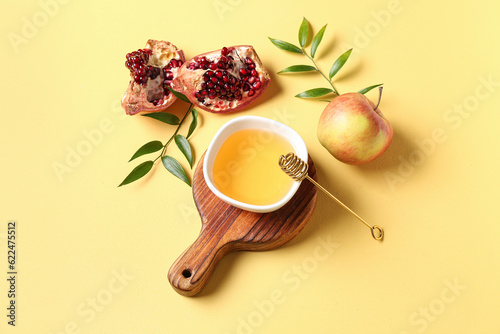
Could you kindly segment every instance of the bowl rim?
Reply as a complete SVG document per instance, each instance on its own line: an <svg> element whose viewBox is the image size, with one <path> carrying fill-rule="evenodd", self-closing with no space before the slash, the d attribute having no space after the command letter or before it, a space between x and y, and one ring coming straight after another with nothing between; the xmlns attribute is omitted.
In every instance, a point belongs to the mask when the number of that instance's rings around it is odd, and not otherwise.
<svg viewBox="0 0 500 334"><path fill-rule="evenodd" d="M302 137L292 128L278 121L266 117L250 115L235 117L221 126L212 139L208 147L204 157L203 174L205 181L210 190L219 198L223 201L231 205L247 211L263 213L270 212L277 210L286 204L294 195L300 186L300 182L295 181L290 189L284 197L275 203L266 205L258 205L250 204L236 200L224 194L217 189L212 179L212 169L215 158L223 142L232 134L239 130L260 128L267 129L287 139L293 147L297 156L307 162L308 156L307 147Z"/></svg>

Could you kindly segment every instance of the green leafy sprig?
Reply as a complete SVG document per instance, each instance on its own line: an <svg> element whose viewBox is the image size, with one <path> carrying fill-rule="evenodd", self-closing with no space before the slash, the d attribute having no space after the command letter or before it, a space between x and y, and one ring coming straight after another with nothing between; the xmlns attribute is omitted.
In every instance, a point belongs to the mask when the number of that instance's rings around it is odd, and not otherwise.
<svg viewBox="0 0 500 334"><path fill-rule="evenodd" d="M296 95L296 97L303 98L315 98L324 96L333 93L337 95L340 95L333 83L333 78L345 64L351 54L352 48L346 51L336 59L330 69L328 76L319 68L315 60L316 53L324 35L327 25L325 25L316 33L311 42L310 49L310 53L308 54L305 48L309 38L310 25L307 19L304 17L298 31L299 46L285 41L268 37L273 44L280 49L285 51L302 54L306 56L311 61L314 66L308 65L292 65L278 72L278 74L291 73L308 72L315 71L321 74L328 82L331 88L315 88L307 90ZM358 93L364 94L374 88L381 86L383 84L377 84L361 89Z"/></svg>
<svg viewBox="0 0 500 334"><path fill-rule="evenodd" d="M122 182L119 187L135 181L145 176L153 167L155 162L159 159L161 159L163 166L172 174L190 186L191 183L184 169L176 159L166 154L167 147L173 140L188 162L191 168L193 167L193 156L191 147L188 140L197 126L198 112L193 108L193 104L182 94L171 90L171 92L181 100L189 103L189 107L182 119L172 114L164 112L160 112L145 114L143 116L152 118L167 124L177 126L175 131L165 144L157 140L151 141L143 145L134 153L129 162L139 157L160 151L160 153L154 160L150 160L143 162L134 168ZM193 115L186 137L178 133L182 125L189 114Z"/></svg>

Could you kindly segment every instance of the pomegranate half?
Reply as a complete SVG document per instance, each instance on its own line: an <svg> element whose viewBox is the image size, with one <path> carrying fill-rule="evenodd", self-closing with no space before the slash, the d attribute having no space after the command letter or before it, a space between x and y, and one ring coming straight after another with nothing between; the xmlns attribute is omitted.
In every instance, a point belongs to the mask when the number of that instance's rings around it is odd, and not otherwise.
<svg viewBox="0 0 500 334"><path fill-rule="evenodd" d="M242 109L255 100L262 94L269 84L270 80L269 74L263 65L253 47L248 45L238 45L240 46L225 47L221 49L199 55L185 62L179 70L172 83L172 89L184 94L194 105L201 109L215 113L226 113Z"/></svg>
<svg viewBox="0 0 500 334"><path fill-rule="evenodd" d="M131 78L128 87L122 99L121 104L125 111L129 115L133 115L143 112L158 112L164 110L174 102L176 98L168 89L171 85L172 81L177 75L179 69L185 60L184 52L171 43L166 41L159 41L151 39L147 41L145 48L127 54L126 59L125 66L129 69Z"/></svg>

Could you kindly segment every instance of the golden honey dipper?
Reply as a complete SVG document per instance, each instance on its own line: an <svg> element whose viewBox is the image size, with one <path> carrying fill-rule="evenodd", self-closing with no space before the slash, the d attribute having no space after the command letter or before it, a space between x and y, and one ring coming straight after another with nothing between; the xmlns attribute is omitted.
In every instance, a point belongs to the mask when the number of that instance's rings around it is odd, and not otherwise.
<svg viewBox="0 0 500 334"><path fill-rule="evenodd" d="M365 225L370 228L372 236L376 240L382 240L384 236L384 232L382 228L376 225L370 225L363 219L329 192L314 180L307 175L309 165L293 153L288 153L286 156L282 155L279 159L279 165L282 171L291 177L296 181L299 182L306 178L317 187L334 200L353 215Z"/></svg>

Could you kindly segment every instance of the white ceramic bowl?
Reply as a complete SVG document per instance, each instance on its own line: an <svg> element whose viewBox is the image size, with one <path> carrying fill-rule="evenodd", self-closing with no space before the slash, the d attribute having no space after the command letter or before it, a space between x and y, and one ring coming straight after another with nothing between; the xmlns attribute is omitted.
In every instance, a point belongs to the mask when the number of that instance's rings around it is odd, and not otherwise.
<svg viewBox="0 0 500 334"><path fill-rule="evenodd" d="M245 129L267 129L287 139L294 148L296 154L306 162L308 159L308 152L305 142L295 130L275 120L257 116L242 116L233 119L222 126L215 135L210 144L205 154L203 170L204 178L210 190L220 199L229 204L244 210L263 213L277 210L287 203L294 195L300 186L300 182L294 182L291 188L283 198L273 204L267 205L253 205L238 201L224 194L218 190L214 183L212 175L212 170L215 158L223 142L232 134L237 131Z"/></svg>

